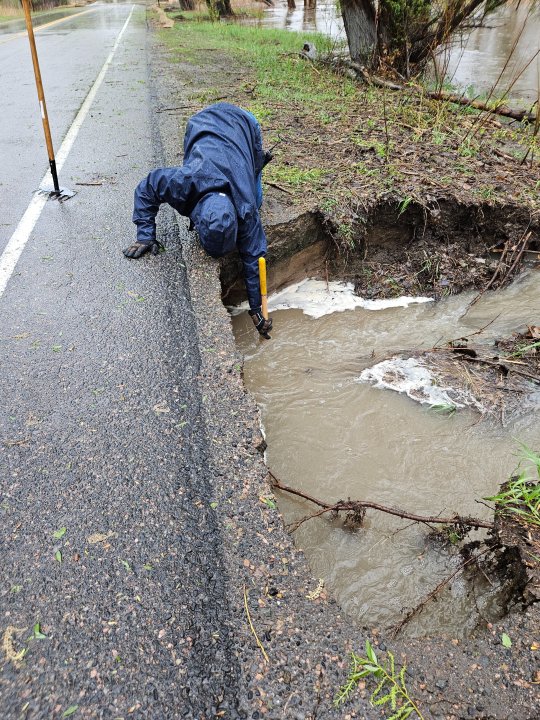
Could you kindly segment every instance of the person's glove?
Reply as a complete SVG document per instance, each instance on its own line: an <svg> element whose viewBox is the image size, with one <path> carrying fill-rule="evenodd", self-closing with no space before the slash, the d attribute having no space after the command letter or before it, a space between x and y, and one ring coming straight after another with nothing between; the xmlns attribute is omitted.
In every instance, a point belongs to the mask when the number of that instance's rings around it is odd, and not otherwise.
<svg viewBox="0 0 540 720"><path fill-rule="evenodd" d="M269 150L264 152L263 163L263 168L269 163L273 160L273 153Z"/></svg>
<svg viewBox="0 0 540 720"><path fill-rule="evenodd" d="M152 255L157 255L163 246L156 240L145 243L143 242L136 242L123 250L123 254L128 258L133 259L137 259L143 256L147 252L151 252Z"/></svg>
<svg viewBox="0 0 540 720"><path fill-rule="evenodd" d="M272 328L272 320L264 318L260 309L255 310L250 310L249 313L256 328L260 335L266 339L271 339L271 337L268 333Z"/></svg>

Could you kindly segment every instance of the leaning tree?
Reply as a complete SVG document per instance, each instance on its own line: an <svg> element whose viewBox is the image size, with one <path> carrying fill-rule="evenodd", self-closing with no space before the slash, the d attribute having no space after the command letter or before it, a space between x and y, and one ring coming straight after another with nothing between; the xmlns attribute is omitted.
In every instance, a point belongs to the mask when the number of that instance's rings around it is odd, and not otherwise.
<svg viewBox="0 0 540 720"><path fill-rule="evenodd" d="M466 31L481 25L487 15L511 0L340 0L341 10L352 60L373 69L379 67L383 61L407 77L421 70L437 48L447 43L453 34L459 31Z"/></svg>

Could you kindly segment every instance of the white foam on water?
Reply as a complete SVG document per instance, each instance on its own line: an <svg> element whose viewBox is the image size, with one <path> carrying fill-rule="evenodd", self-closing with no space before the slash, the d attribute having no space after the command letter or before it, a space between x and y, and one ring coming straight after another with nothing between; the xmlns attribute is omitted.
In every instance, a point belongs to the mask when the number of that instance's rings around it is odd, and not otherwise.
<svg viewBox="0 0 540 720"><path fill-rule="evenodd" d="M426 366L416 359L396 357L381 362L370 368L365 369L355 381L365 383L372 383L376 388L389 389L402 393L406 393L408 397L422 404L433 406L445 405L459 408L466 407L450 395L452 388L445 388L436 384L435 378Z"/></svg>
<svg viewBox="0 0 540 720"><path fill-rule="evenodd" d="M358 307L368 310L381 310L389 308L406 307L411 304L432 302L432 298L403 296L396 298L374 300L364 299L354 294L354 287L352 283L334 281L327 283L321 280L311 279L306 279L298 283L294 284L268 298L268 308L270 312L287 309L300 309L306 314L314 318L320 318L331 313L352 310ZM242 305L231 308L231 312L235 314L248 309L248 303L242 303Z"/></svg>

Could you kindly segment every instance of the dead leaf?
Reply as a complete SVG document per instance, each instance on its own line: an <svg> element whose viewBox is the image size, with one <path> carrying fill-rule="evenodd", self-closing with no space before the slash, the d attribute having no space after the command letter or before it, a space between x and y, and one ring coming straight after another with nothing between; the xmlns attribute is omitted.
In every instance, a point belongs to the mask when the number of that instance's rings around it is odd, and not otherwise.
<svg viewBox="0 0 540 720"><path fill-rule="evenodd" d="M94 533L86 539L89 544L95 544L106 541L110 538L119 536L116 532L110 531L104 534L100 533Z"/></svg>
<svg viewBox="0 0 540 720"><path fill-rule="evenodd" d="M153 408L154 412L158 414L169 413L170 409L166 402L162 401L164 402L157 403Z"/></svg>

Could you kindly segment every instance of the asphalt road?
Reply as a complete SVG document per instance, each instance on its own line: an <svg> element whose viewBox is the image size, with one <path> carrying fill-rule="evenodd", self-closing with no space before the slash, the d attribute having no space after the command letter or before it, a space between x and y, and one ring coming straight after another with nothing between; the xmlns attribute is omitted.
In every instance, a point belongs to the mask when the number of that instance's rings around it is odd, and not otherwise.
<svg viewBox="0 0 540 720"><path fill-rule="evenodd" d="M151 118L153 98L148 76L145 8L135 9L118 49L64 166L61 182L78 190L76 197L63 204L47 202L0 300L2 364L0 379L1 414L0 583L0 715L3 720L70 716L99 718L128 717L153 718L235 716L238 670L231 644L226 571L216 513L209 503L210 438L201 417L200 356L178 226L172 214L162 213L159 231L169 251L160 257L130 263L119 252L133 237L131 213L133 187L148 170L162 162L159 138ZM0 45L2 112L0 117L2 145L2 248L9 239L46 167L26 41L15 38ZM131 5L108 5L43 31L38 36L50 115L58 146L131 11Z"/></svg>

